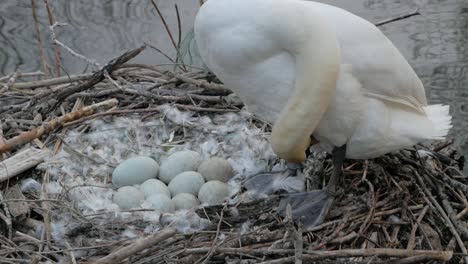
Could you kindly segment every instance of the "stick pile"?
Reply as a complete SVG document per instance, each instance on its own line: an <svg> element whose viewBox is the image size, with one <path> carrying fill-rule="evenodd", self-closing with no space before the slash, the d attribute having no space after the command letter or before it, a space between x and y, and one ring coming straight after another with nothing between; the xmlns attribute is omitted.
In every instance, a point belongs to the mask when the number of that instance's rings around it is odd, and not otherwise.
<svg viewBox="0 0 468 264"><path fill-rule="evenodd" d="M170 103L183 110L195 111L202 115L239 111L243 104L210 75L203 71L175 72L164 70L158 66L131 64L127 62L143 51L142 47L124 54L92 73L38 80L42 73L16 73L0 78L1 93L0 98L0 180L2 184L0 191L1 263L147 263L391 263L418 263L430 261L451 261L456 264L463 259L467 264L468 218L468 177L462 174L463 160L448 142L429 147L421 146L367 161L348 161L344 168L345 179L335 207L323 224L307 230L300 224L279 218L276 213L279 197L275 195L267 199L231 205L226 204L199 209L196 214L211 221L211 226L207 229L189 234L180 234L169 224L152 235L132 239L122 236L122 232L129 224L145 228L142 224L120 220L103 225L100 217L82 215L63 199L49 199L44 187L36 197L25 197L18 187L18 181L26 177L33 177L43 184L47 183L49 175L31 169L44 160L44 152L55 153L62 143L57 133L66 133L67 129L82 126L84 121L111 116L137 114L142 118L159 113L157 106L163 103ZM52 215L65 211L75 213L82 223L66 234L65 243L52 239L50 221ZM316 174L326 181L331 173L331 160L323 155L316 155L307 160L305 171L309 191L318 187ZM30 232L38 228L44 232L38 235Z"/></svg>

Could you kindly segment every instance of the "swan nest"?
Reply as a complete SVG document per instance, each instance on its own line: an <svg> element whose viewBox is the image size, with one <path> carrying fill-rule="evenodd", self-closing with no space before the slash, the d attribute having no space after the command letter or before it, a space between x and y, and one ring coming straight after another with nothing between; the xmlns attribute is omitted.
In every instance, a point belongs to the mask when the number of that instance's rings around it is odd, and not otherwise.
<svg viewBox="0 0 468 264"><path fill-rule="evenodd" d="M202 72L191 73L164 71L157 66L124 64L118 60L108 63L112 81L99 70L93 75L82 75L62 81L43 80L41 85L19 76L0 78L0 84L11 87L2 96L6 105L0 106L0 147L9 145L8 151L0 155L0 178L2 182L0 220L1 240L0 263L201 263L290 263L300 260L321 263L395 263L400 260L409 263L452 260L457 264L466 252L468 237L468 178L461 173L464 161L448 142L438 142L432 146L421 145L367 161L345 161L344 176L335 206L322 225L306 229L299 223L279 217L276 213L281 191L294 189L297 183L274 178L268 190L246 190L241 182L259 172L286 169L285 164L274 156L268 141L270 126L258 120L242 107L242 103L210 75ZM223 203L215 205L205 204L165 213L143 203L121 208L113 202L118 189L112 182L112 172L122 161L139 156L150 157L161 164L172 154L184 150L196 151L204 161L215 156L227 160L234 170L234 177L228 181L229 196ZM314 151L298 172L307 191L324 187L333 168L328 154ZM46 133L30 135L19 134L42 126ZM47 91L50 87L61 87L54 95ZM90 107L102 101L105 109ZM78 113L66 118L60 118L70 112ZM93 111L79 111L88 105ZM129 60L134 54L119 57ZM168 195L158 194L168 201ZM58 125L52 126L55 117ZM140 200L145 196L139 191ZM13 140L18 135L22 140Z"/></svg>

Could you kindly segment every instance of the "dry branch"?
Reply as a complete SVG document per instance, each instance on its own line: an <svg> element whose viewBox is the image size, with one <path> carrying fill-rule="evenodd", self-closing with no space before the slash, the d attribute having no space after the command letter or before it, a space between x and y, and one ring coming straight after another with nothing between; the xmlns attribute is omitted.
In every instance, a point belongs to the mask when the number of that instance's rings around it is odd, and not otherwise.
<svg viewBox="0 0 468 264"><path fill-rule="evenodd" d="M8 208L9 208L9 212L13 219L24 218L28 216L30 212L30 208L29 204L23 201L20 201L16 202L7 202ZM17 185L13 185L15 186L11 186L6 192L5 195L5 199L8 200L23 200L26 198L25 197L21 191L20 187Z"/></svg>
<svg viewBox="0 0 468 264"><path fill-rule="evenodd" d="M95 262L95 264L113 264L122 261L132 255L150 247L158 243L160 243L176 234L176 230L172 228L166 228L150 236L143 238L137 240L131 244L116 251L115 251L107 256L100 259Z"/></svg>
<svg viewBox="0 0 468 264"><path fill-rule="evenodd" d="M28 148L3 161L0 161L0 182L3 182L31 168L42 162L47 155L47 153L41 150L34 148Z"/></svg>
<svg viewBox="0 0 468 264"><path fill-rule="evenodd" d="M54 46L54 50L55 66L55 73L56 77L59 77L60 75L60 70L61 66L60 61L60 54L59 50L57 46ZM48 0L44 0L44 3L46 7L49 23L50 26L52 26L55 22L54 16L53 15L52 10L49 5Z"/></svg>
<svg viewBox="0 0 468 264"><path fill-rule="evenodd" d="M123 54L110 62L101 69L93 74L90 79L83 83L66 89L58 93L56 97L59 101L63 100L70 95L74 93L80 92L90 88L101 81L105 78L105 74L112 74L112 72L118 68L123 64L135 57L142 52L145 48L143 45L142 47L129 51Z"/></svg>
<svg viewBox="0 0 468 264"><path fill-rule="evenodd" d="M99 109L104 108L109 108L117 105L118 101L115 99L112 99L85 107L84 107L77 111L69 113L61 117L52 120L46 124L42 126L21 134L11 139L7 140L5 144L0 145L0 154L5 152L10 151L15 148L23 145L35 139L40 137L46 133L48 133L62 125L68 122L76 120L84 116L90 115L94 113Z"/></svg>
<svg viewBox="0 0 468 264"><path fill-rule="evenodd" d="M32 14L34 21L34 28L36 40L36 43L41 61L42 70L43 70L45 78L48 78L49 74L49 71L42 46L42 43L40 34L38 18L36 13L35 0L31 0L31 4Z"/></svg>
<svg viewBox="0 0 468 264"><path fill-rule="evenodd" d="M375 23L376 26L380 26L393 22L405 19L413 16L420 15L419 10L417 9L409 13L400 15L392 18L386 19L382 21Z"/></svg>
<svg viewBox="0 0 468 264"><path fill-rule="evenodd" d="M92 74L88 73L87 74L83 74L67 76L60 77L42 80L36 81L26 82L20 83L16 83L12 85L12 88L21 89L32 89L46 86L50 86L54 85L67 83L84 80L92 76Z"/></svg>
<svg viewBox="0 0 468 264"><path fill-rule="evenodd" d="M15 72L17 76L17 78L24 77L40 77L45 76L45 73L40 71L37 71L33 72L28 72L24 73L20 72ZM10 76L3 76L5 77L0 77L0 82L4 82L6 80L10 79Z"/></svg>
<svg viewBox="0 0 468 264"><path fill-rule="evenodd" d="M326 259L358 257L373 257L371 256L387 257L402 258L418 256L425 256L433 260L448 261L452 258L454 252L448 251L422 250L408 250L402 249L380 248L374 248L372 249L348 249L329 251L317 251L305 250L303 251L304 259L315 260ZM263 249L241 248L227 248L219 247L214 249L214 252L226 254L249 254L258 256L279 255L294 255L295 251L294 249ZM203 248L187 249L182 252L185 254L200 254L209 252L213 248L209 247ZM291 261L296 257L290 257Z"/></svg>

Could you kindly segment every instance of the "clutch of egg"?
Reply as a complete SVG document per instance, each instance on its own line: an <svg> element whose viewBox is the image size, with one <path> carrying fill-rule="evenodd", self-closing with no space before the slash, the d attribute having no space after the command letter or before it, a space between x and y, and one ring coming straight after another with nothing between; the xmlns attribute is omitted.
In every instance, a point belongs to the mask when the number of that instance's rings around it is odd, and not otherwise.
<svg viewBox="0 0 468 264"><path fill-rule="evenodd" d="M177 210L194 208L202 204L212 205L222 203L229 195L229 189L227 183L234 175L234 171L228 161L219 157L215 157L202 161L201 156L196 152L187 150L176 152L166 158L160 166L154 159L144 156L138 156L125 160L116 167L112 175L112 184L119 189L114 193L113 200L122 210L127 210L145 205L162 213L171 213Z"/></svg>

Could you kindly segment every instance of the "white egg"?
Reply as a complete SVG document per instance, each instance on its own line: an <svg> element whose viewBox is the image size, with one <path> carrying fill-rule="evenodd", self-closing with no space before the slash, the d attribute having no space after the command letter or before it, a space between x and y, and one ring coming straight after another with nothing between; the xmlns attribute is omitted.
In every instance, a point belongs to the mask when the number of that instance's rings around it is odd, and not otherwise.
<svg viewBox="0 0 468 264"><path fill-rule="evenodd" d="M159 175L160 180L167 184L170 183L173 178L177 175L183 172L190 171L196 171L201 161L201 158L199 153L192 151L188 150L186 151L182 151L174 153L167 158L161 165Z"/></svg>
<svg viewBox="0 0 468 264"><path fill-rule="evenodd" d="M140 185L140 189L144 194L146 198L154 194L164 194L169 198L171 198L171 194L169 189L166 184L165 185L162 181L155 179L149 179Z"/></svg>
<svg viewBox="0 0 468 264"><path fill-rule="evenodd" d="M198 194L198 198L200 202L205 203L211 205L221 204L229 195L230 194L229 189L227 184L220 181L214 180L213 181L209 181L204 184L201 188Z"/></svg>
<svg viewBox="0 0 468 264"><path fill-rule="evenodd" d="M113 198L113 202L118 205L120 209L125 210L127 210L133 208L139 207L140 205L144 200L144 194L137 188L130 186L125 186L120 188L119 188L115 194L114 192Z"/></svg>
<svg viewBox="0 0 468 264"><path fill-rule="evenodd" d="M193 171L186 171L188 172L183 172L174 177L168 186L172 196L173 197L180 193L189 193L197 195L201 187L205 182L201 174L197 172Z"/></svg>
<svg viewBox="0 0 468 264"><path fill-rule="evenodd" d="M158 174L159 170L159 166L157 162L149 157L143 156L138 156L126 160L119 164L114 170L112 176L112 182L116 187L129 186L136 184L140 184L151 178L156 178Z"/></svg>
<svg viewBox="0 0 468 264"><path fill-rule="evenodd" d="M230 180L234 176L234 172L232 167L230 163L226 160L222 158L214 157L209 159L202 162L198 168L198 172L204 177L206 181L217 180L222 182L226 182Z"/></svg>
<svg viewBox="0 0 468 264"><path fill-rule="evenodd" d="M162 213L171 213L175 211L175 209L174 202L168 197L164 194L153 194L146 199L151 205L152 208Z"/></svg>
<svg viewBox="0 0 468 264"><path fill-rule="evenodd" d="M200 203L196 197L196 196L190 193L180 193L178 194L172 198L172 200L175 206L175 210L188 209L192 208L200 204Z"/></svg>

